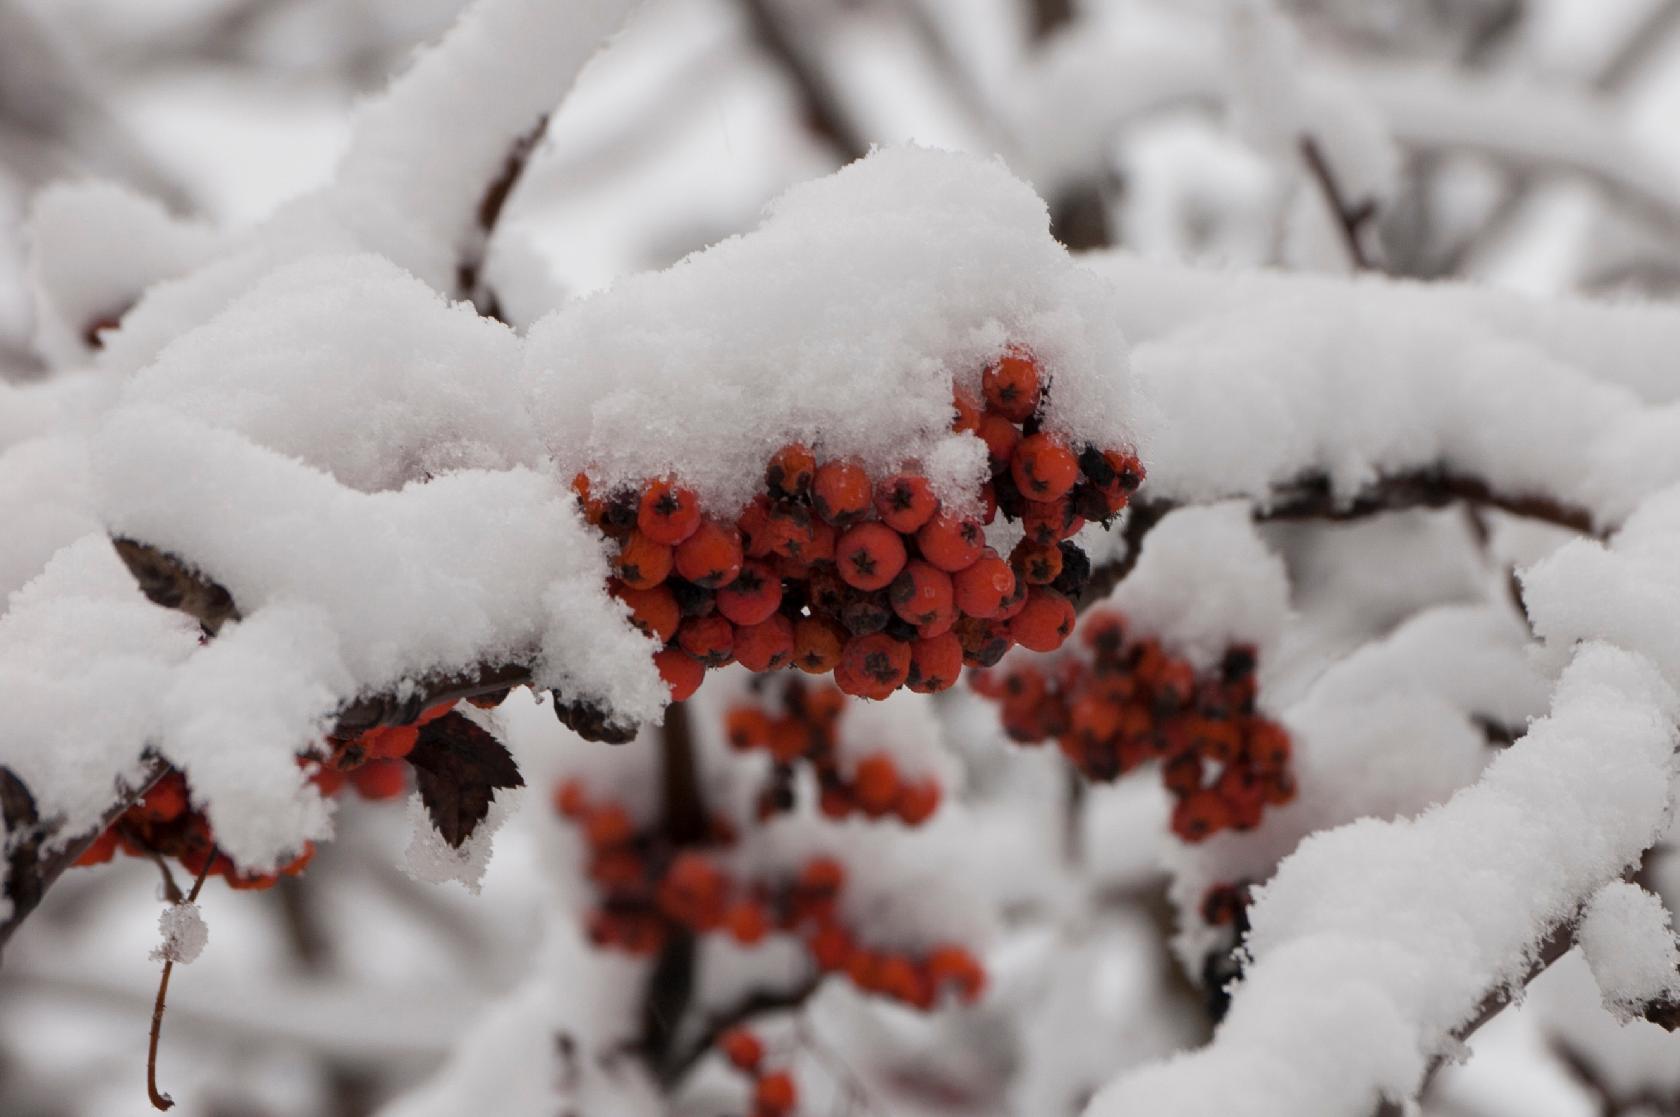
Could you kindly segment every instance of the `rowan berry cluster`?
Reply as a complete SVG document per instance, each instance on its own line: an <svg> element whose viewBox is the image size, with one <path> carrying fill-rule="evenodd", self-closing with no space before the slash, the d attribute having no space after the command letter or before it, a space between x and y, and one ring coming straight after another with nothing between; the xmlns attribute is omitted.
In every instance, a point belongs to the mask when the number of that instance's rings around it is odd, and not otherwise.
<svg viewBox="0 0 1680 1117"><path fill-rule="evenodd" d="M1175 798L1172 829L1183 840L1196 843L1224 829L1247 830L1257 826L1266 807L1290 802L1296 791L1290 769L1291 741L1285 728L1256 712L1255 650L1245 646L1231 648L1214 670L1199 675L1189 662L1170 654L1152 637L1131 638L1118 612L1093 613L1081 627L1087 657L1071 656L1048 669L1026 664L973 677L975 691L1000 703L1004 729L1014 740L1031 745L1055 737L1068 760L1088 779L1110 781L1153 759L1161 761L1163 782Z"/></svg>
<svg viewBox="0 0 1680 1117"><path fill-rule="evenodd" d="M902 773L891 755L884 751L868 752L848 772L839 757L839 727L847 702L839 689L825 684L803 685L794 681L781 691L779 710L752 703L737 704L726 714L725 731L730 745L740 751L766 751L776 763L769 784L759 798L758 813L761 820L794 807L793 766L798 761L809 765L816 779L821 813L837 821L856 813L872 819L895 816L909 826L921 825L937 811L943 794L937 778L911 778Z"/></svg>
<svg viewBox="0 0 1680 1117"><path fill-rule="evenodd" d="M844 867L830 856L812 856L790 878L756 882L734 879L718 864L718 855L736 843L734 828L714 819L705 844L678 847L656 832L640 829L620 803L592 800L582 782L572 778L559 785L555 799L558 812L581 828L589 847L588 876L599 892L599 904L587 919L593 942L646 956L655 954L678 933L724 934L742 947L757 946L774 932L798 936L819 972L844 974L858 989L930 1011L945 993L971 1003L983 992L986 974L966 948L940 944L923 956L866 946L840 918L840 900L847 879Z"/></svg>
<svg viewBox="0 0 1680 1117"><path fill-rule="evenodd" d="M74 864L87 867L108 862L119 850L129 856L174 858L189 875L221 876L235 889L266 889L276 884L281 876L299 875L315 853L313 843L307 843L302 854L273 874L243 872L229 857L218 852L214 831L207 816L192 807L191 788L182 772L170 771L99 835ZM426 709L412 725L374 727L348 739L326 738L327 757L299 756L299 765L311 770L309 777L323 796L334 797L348 785L363 799L382 800L402 795L409 787L408 765L402 761L416 746L420 726L451 711L453 702Z"/></svg>
<svg viewBox="0 0 1680 1117"><path fill-rule="evenodd" d="M752 1031L739 1027L725 1032L719 1039L717 1047L731 1065L750 1078L752 1085L752 1117L788 1117L795 1109L798 1099L797 1083L786 1070L770 1070L765 1065L765 1048L761 1039Z"/></svg>
<svg viewBox="0 0 1680 1117"><path fill-rule="evenodd" d="M929 694L952 686L964 665L993 665L1013 643L1041 652L1056 649L1073 629L1076 602L1089 578L1089 561L1069 540L1089 519L1108 521L1123 508L1144 476L1136 457L1124 451L1075 446L1039 427L1045 380L1033 355L1013 347L982 372L982 401L956 393L952 430L972 433L986 443L991 467L978 519L944 510L927 477L914 468L874 479L854 460L820 461L805 445L786 445L767 464L762 492L731 521L705 515L695 495L674 478L651 479L641 489L594 496L585 473L573 481L588 520L619 544L610 590L628 605L637 626L664 645L655 660L676 701L694 693L707 669L737 662L757 673L792 666L813 675L830 675L846 695L879 699L902 687ZM1007 561L987 545L984 529L998 514L1021 523L1026 538Z"/></svg>

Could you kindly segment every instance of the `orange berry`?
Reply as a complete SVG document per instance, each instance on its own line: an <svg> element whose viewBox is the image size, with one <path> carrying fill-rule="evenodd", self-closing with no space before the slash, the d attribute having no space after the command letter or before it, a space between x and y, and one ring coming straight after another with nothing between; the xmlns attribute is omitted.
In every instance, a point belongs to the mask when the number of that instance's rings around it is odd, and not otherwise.
<svg viewBox="0 0 1680 1117"><path fill-rule="evenodd" d="M1059 546L1052 544L1040 544L1028 539L1022 539L1010 555L1010 565L1016 573L1030 585L1050 585L1062 572L1063 556Z"/></svg>
<svg viewBox="0 0 1680 1117"><path fill-rule="evenodd" d="M1175 834L1188 843L1196 843L1232 825L1234 820L1230 805L1217 793L1209 788L1191 793L1177 803L1171 816L1171 826Z"/></svg>
<svg viewBox="0 0 1680 1117"><path fill-rule="evenodd" d="M626 810L618 803L606 803L588 811L584 824L585 837L593 848L602 849L626 843L634 837L634 823Z"/></svg>
<svg viewBox="0 0 1680 1117"><path fill-rule="evenodd" d="M938 511L939 502L926 478L914 473L899 473L880 482L876 488L875 499L876 510L882 522L897 532L908 535L916 531Z"/></svg>
<svg viewBox="0 0 1680 1117"><path fill-rule="evenodd" d="M934 693L947 689L956 683L963 666L963 648L959 639L953 632L947 631L936 636L920 639L911 644L911 666L908 678L909 689L918 693Z"/></svg>
<svg viewBox="0 0 1680 1117"><path fill-rule="evenodd" d="M625 584L635 589L647 589L662 583L670 574L673 564L673 548L669 545L655 541L640 530L630 532L612 563L615 575Z"/></svg>
<svg viewBox="0 0 1680 1117"><path fill-rule="evenodd" d="M807 891L829 894L837 893L843 886L846 876L844 866L832 857L819 855L809 859L800 870L797 880L798 887Z"/></svg>
<svg viewBox="0 0 1680 1117"><path fill-rule="evenodd" d="M860 466L846 461L831 461L817 468L813 483L813 505L822 518L839 527L846 527L863 519L868 513L872 499L872 489L868 475Z"/></svg>
<svg viewBox="0 0 1680 1117"><path fill-rule="evenodd" d="M718 612L739 628L758 624L768 619L779 607L782 599L781 578L769 565L758 561L748 561L741 568L738 574L728 585L717 592L716 605ZM740 659L741 651L740 644L741 632L736 632L736 656Z"/></svg>
<svg viewBox="0 0 1680 1117"><path fill-rule="evenodd" d="M981 402L961 388L953 391L953 418L951 430L958 433L977 430L981 412Z"/></svg>
<svg viewBox="0 0 1680 1117"><path fill-rule="evenodd" d="M669 647L655 654L653 658L659 673L669 689L673 701L680 702L692 696L703 680L705 667L699 660L679 648Z"/></svg>
<svg viewBox="0 0 1680 1117"><path fill-rule="evenodd" d="M767 619L756 624L739 627L735 633L734 651L737 661L749 671L765 672L779 669L788 665L794 655L794 625L787 616L773 612Z"/></svg>
<svg viewBox="0 0 1680 1117"><path fill-rule="evenodd" d="M763 543L767 553L794 559L803 559L816 538L816 520L808 508L798 504L782 503L769 508L762 532Z"/></svg>
<svg viewBox="0 0 1680 1117"><path fill-rule="evenodd" d="M960 612L970 617L985 618L995 615L1002 606L1004 599L1014 592L1016 576L1009 564L990 548L984 548L974 563L952 575L954 602Z"/></svg>
<svg viewBox="0 0 1680 1117"><path fill-rule="evenodd" d="M790 1074L782 1070L761 1076L754 1086L754 1104L759 1115L763 1117L784 1117L797 1105L798 1097L797 1087Z"/></svg>
<svg viewBox="0 0 1680 1117"><path fill-rule="evenodd" d="M677 644L686 652L697 659L704 666L710 668L720 667L732 661L734 655L735 627L721 615L713 614L705 617L691 617L683 621L677 631Z"/></svg>
<svg viewBox="0 0 1680 1117"><path fill-rule="evenodd" d="M834 668L832 675L833 680L838 689L845 695L857 698L878 701L888 699L896 688L873 680L854 669L843 657L841 663Z"/></svg>
<svg viewBox="0 0 1680 1117"><path fill-rule="evenodd" d="M670 588L662 584L643 589L621 585L614 588L614 594L630 608L632 624L646 635L663 643L668 642L676 633L681 620L680 609Z"/></svg>
<svg viewBox="0 0 1680 1117"><path fill-rule="evenodd" d="M349 778L359 795L366 799L375 801L391 799L404 794L408 787L407 765L398 759L376 759L363 764L349 773Z"/></svg>
<svg viewBox="0 0 1680 1117"><path fill-rule="evenodd" d="M803 672L816 675L827 674L840 662L844 644L848 636L844 628L834 621L819 617L802 617L794 625L794 641L793 664Z"/></svg>
<svg viewBox="0 0 1680 1117"><path fill-rule="evenodd" d="M776 720L773 724L769 748L773 758L782 762L791 762L805 755L813 743L805 725L798 719L790 717Z"/></svg>
<svg viewBox="0 0 1680 1117"><path fill-rule="evenodd" d="M710 520L705 520L675 550L675 567L684 579L706 589L716 589L732 582L740 571L743 559L741 539L735 528Z"/></svg>
<svg viewBox="0 0 1680 1117"><path fill-rule="evenodd" d="M873 689L881 689L889 693L907 681L911 658L910 645L882 633L851 638L843 650L842 665L855 680L861 680Z"/></svg>
<svg viewBox="0 0 1680 1117"><path fill-rule="evenodd" d="M587 793L585 786L580 779L571 778L561 781L555 793L555 806L562 816L575 820L583 817L588 810Z"/></svg>
<svg viewBox="0 0 1680 1117"><path fill-rule="evenodd" d="M845 531L837 542L836 561L840 577L848 584L858 589L869 591L880 589L890 584L904 566L907 555L902 539L893 529L879 522L861 523Z"/></svg>
<svg viewBox="0 0 1680 1117"><path fill-rule="evenodd" d="M1009 623L1009 635L1013 641L1032 651L1047 652L1057 649L1072 631L1076 620L1075 608L1067 598L1055 590L1042 587L1034 587L1029 594L1025 606Z"/></svg>
<svg viewBox="0 0 1680 1117"><path fill-rule="evenodd" d="M756 1070L764 1057L764 1047L762 1041L752 1032L745 1028L737 1027L729 1030L720 1037L719 1047L727 1059L738 1069L750 1072Z"/></svg>
<svg viewBox="0 0 1680 1117"><path fill-rule="evenodd" d="M982 387L988 404L1015 422L1022 422L1032 417L1038 407L1041 396L1041 378L1035 358L1025 349L1013 346L986 368L982 376Z"/></svg>
<svg viewBox="0 0 1680 1117"><path fill-rule="evenodd" d="M189 804L185 777L180 772L171 772L156 783L130 811L147 823L166 823L174 821L187 811Z"/></svg>
<svg viewBox="0 0 1680 1117"><path fill-rule="evenodd" d="M1072 536L1084 526L1084 520L1076 514L1071 501L1064 498L1052 502L1028 501L1021 522L1027 538L1040 545L1049 545Z"/></svg>
<svg viewBox="0 0 1680 1117"><path fill-rule="evenodd" d="M76 858L74 865L80 867L89 867L110 861L116 852L118 845L118 835L114 825L100 833L88 847Z"/></svg>
<svg viewBox="0 0 1680 1117"><path fill-rule="evenodd" d="M892 583L888 596L894 612L907 623L918 626L923 638L938 635L948 630L956 618L955 596L951 576L926 562L914 561L909 563Z"/></svg>
<svg viewBox="0 0 1680 1117"><path fill-rule="evenodd" d="M1038 433L1021 440L1011 460L1011 472L1021 493L1029 500L1048 502L1056 501L1067 494L1078 480L1079 468L1076 456L1063 440L1045 433Z"/></svg>
<svg viewBox="0 0 1680 1117"><path fill-rule="evenodd" d="M675 547L691 536L701 524L701 513L697 499L693 493L669 480L658 480L649 483L645 489L637 510L636 525L650 540Z"/></svg>
<svg viewBox="0 0 1680 1117"><path fill-rule="evenodd" d="M989 461L994 471L1001 470L1008 466L1022 438L1019 428L1007 417L994 411L988 411L981 417L976 433L987 446Z"/></svg>
<svg viewBox="0 0 1680 1117"><path fill-rule="evenodd" d="M413 749L418 739L418 730L412 726L380 726L365 731L355 739L365 757L372 759L397 759L407 756Z"/></svg>
<svg viewBox="0 0 1680 1117"><path fill-rule="evenodd" d="M837 923L823 923L807 941L807 948L818 968L826 972L836 972L846 967L854 951L854 945L851 935Z"/></svg>
<svg viewBox="0 0 1680 1117"><path fill-rule="evenodd" d="M956 573L972 565L980 557L985 545L984 534L979 524L972 519L958 518L942 512L936 515L916 533L916 539L923 558L929 563L948 573Z"/></svg>
<svg viewBox="0 0 1680 1117"><path fill-rule="evenodd" d="M757 706L737 706L728 711L725 718L725 734L731 747L737 750L745 751L769 746L773 724L768 714Z"/></svg>
<svg viewBox="0 0 1680 1117"><path fill-rule="evenodd" d="M971 952L961 946L943 945L932 950L927 958L927 968L930 976L937 985L953 987L961 998L967 1001L976 1000L985 987L985 972Z"/></svg>
<svg viewBox="0 0 1680 1117"><path fill-rule="evenodd" d="M812 538L799 557L807 563L832 562L835 557L838 542L839 532L833 525L824 520L818 519L812 523Z"/></svg>
<svg viewBox="0 0 1680 1117"><path fill-rule="evenodd" d="M875 753L866 757L858 763L853 780L854 795L865 812L873 816L879 816L891 808L898 795L901 785L896 765L890 756L882 753Z"/></svg>
<svg viewBox="0 0 1680 1117"><path fill-rule="evenodd" d="M930 779L903 785L894 804L894 810L907 825L914 826L921 825L937 811L943 795L938 781Z"/></svg>
<svg viewBox="0 0 1680 1117"><path fill-rule="evenodd" d="M1288 764L1291 752L1291 743L1288 733L1280 724L1257 718L1247 722L1245 738L1245 749L1255 767L1266 773L1281 772Z"/></svg>
<svg viewBox="0 0 1680 1117"><path fill-rule="evenodd" d="M725 928L736 942L745 946L752 946L764 940L770 930L770 920L762 904L752 901L741 901L731 906L726 914L724 922Z"/></svg>
<svg viewBox="0 0 1680 1117"><path fill-rule="evenodd" d="M966 667L991 667L1000 661L1011 645L1007 624L994 619L963 617L953 627L953 633L958 639L963 651L963 662Z"/></svg>
<svg viewBox="0 0 1680 1117"><path fill-rule="evenodd" d="M317 849L313 842L306 842L303 851L280 868L280 874L286 876L296 876L301 875L312 861Z"/></svg>
<svg viewBox="0 0 1680 1117"><path fill-rule="evenodd" d="M766 468L765 479L768 489L773 493L790 497L800 495L810 490L816 471L816 461L810 451L802 444L794 443L784 447L773 455Z"/></svg>

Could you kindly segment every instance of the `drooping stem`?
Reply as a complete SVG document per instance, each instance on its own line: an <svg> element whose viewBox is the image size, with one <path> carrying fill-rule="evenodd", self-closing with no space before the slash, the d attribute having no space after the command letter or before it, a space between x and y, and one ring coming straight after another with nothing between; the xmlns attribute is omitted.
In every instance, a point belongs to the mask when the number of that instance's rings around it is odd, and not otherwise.
<svg viewBox="0 0 1680 1117"><path fill-rule="evenodd" d="M147 1064L147 1089L151 1104L160 1111L166 1111L174 1106L173 1099L160 1091L157 1085L157 1057L167 992L174 965L174 958L166 956L164 962L154 1006L150 1030ZM196 902L211 868L218 855L213 848L206 858L190 892L186 899L187 904Z"/></svg>

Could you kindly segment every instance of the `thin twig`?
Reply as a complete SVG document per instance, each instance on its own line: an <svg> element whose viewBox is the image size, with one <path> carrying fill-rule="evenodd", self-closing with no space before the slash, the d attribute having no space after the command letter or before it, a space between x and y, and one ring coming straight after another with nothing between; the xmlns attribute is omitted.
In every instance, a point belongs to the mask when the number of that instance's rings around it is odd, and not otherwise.
<svg viewBox="0 0 1680 1117"><path fill-rule="evenodd" d="M1375 265L1363 245L1363 229L1376 217L1377 209L1374 199L1366 199L1356 203L1344 194L1334 172L1315 137L1304 136L1299 139L1299 150L1308 169L1323 195L1342 238L1351 266L1358 271L1374 270Z"/></svg>
<svg viewBox="0 0 1680 1117"><path fill-rule="evenodd" d="M166 996L175 960L166 956L164 962L151 1022L147 1064L147 1090L152 1106L161 1111L167 1111L175 1104L170 1096L159 1091L156 1078L157 1060ZM196 902L211 868L219 854L212 847L201 869L187 898L188 903Z"/></svg>
<svg viewBox="0 0 1680 1117"><path fill-rule="evenodd" d="M830 144L845 163L853 161L868 154L869 144L845 105L835 84L824 68L801 41L775 0L741 0L752 31L761 46L783 69L800 97L806 121L812 130Z"/></svg>

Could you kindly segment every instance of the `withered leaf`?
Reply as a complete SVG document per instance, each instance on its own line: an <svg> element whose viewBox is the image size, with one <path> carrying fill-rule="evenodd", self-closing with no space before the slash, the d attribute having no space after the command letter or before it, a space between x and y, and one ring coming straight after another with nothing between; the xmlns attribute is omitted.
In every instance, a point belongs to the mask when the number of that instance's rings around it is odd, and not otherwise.
<svg viewBox="0 0 1680 1117"><path fill-rule="evenodd" d="M460 713L451 712L420 727L418 741L407 758L415 773L418 790L437 831L452 847L460 848L486 816L497 788L519 788L525 784L512 757L499 739Z"/></svg>

